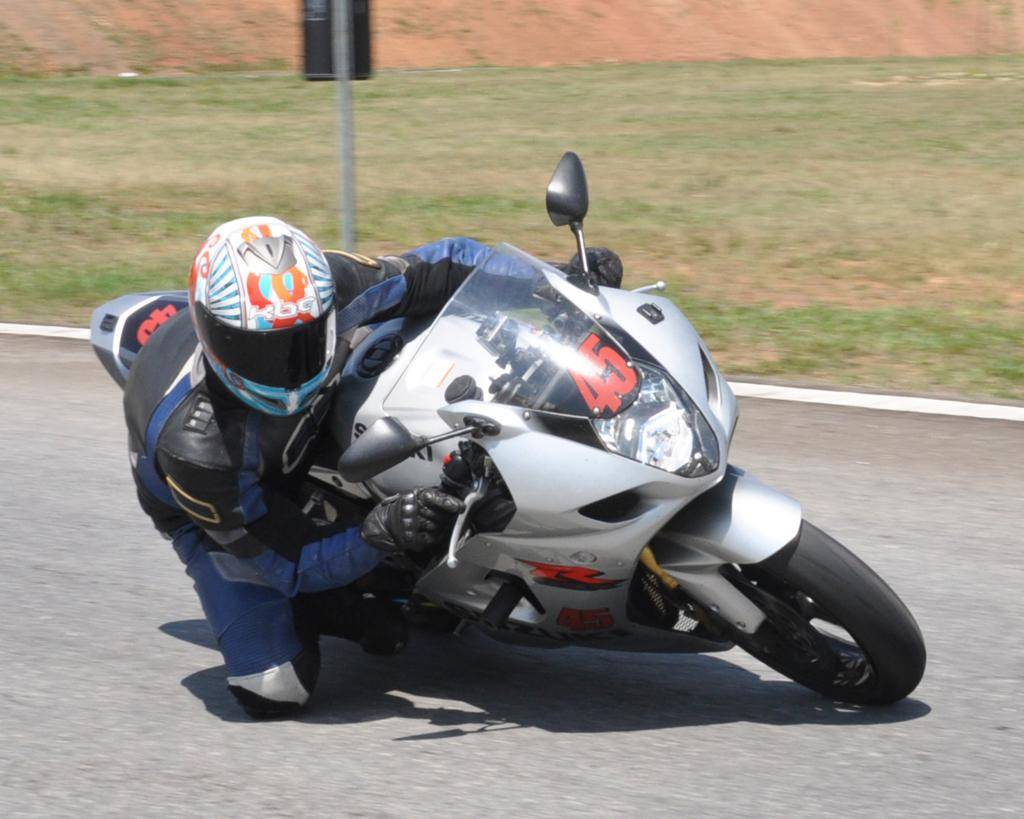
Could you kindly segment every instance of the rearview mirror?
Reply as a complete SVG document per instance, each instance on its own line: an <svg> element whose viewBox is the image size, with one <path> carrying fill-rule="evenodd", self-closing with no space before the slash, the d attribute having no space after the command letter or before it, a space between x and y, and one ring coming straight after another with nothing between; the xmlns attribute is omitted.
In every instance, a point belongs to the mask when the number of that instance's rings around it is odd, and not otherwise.
<svg viewBox="0 0 1024 819"><path fill-rule="evenodd" d="M560 226L578 224L582 222L587 213L589 205L587 182L582 162L577 154L571 151L564 154L556 167L547 188L546 205L549 217L555 226Z"/></svg>
<svg viewBox="0 0 1024 819"><path fill-rule="evenodd" d="M415 436L397 419L390 417L383 417L374 422L342 455L338 464L338 472L346 481L357 483L365 481L399 464L423 447L427 440L419 436Z"/></svg>

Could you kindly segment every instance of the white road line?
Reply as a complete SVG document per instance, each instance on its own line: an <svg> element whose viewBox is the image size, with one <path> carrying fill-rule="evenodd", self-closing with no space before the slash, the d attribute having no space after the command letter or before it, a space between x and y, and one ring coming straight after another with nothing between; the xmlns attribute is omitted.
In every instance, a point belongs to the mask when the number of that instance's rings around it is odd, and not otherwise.
<svg viewBox="0 0 1024 819"><path fill-rule="evenodd" d="M0 322L0 334L22 335L87 340L89 339L89 328L78 328L57 326L7 323Z"/></svg>
<svg viewBox="0 0 1024 819"><path fill-rule="evenodd" d="M1014 421L1024 422L1024 406L989 404L918 397L790 387L729 381L737 396L881 410Z"/></svg>
<svg viewBox="0 0 1024 819"><path fill-rule="evenodd" d="M764 399L882 410L1024 422L1024 406L978 403L961 401L819 389L802 388L729 381L737 396ZM6 334L89 340L89 329L56 326L4 323L0 323L0 334Z"/></svg>

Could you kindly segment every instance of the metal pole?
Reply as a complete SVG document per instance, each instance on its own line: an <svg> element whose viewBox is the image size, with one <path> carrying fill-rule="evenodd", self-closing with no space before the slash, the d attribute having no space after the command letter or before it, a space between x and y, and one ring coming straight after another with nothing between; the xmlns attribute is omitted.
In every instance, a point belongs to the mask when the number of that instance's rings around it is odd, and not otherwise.
<svg viewBox="0 0 1024 819"><path fill-rule="evenodd" d="M354 132L350 81L351 77L351 39L352 33L351 0L333 0L332 11L332 28L334 73L338 89L338 124L340 145L339 162L340 209L342 248L348 251L355 251L356 243L354 143Z"/></svg>

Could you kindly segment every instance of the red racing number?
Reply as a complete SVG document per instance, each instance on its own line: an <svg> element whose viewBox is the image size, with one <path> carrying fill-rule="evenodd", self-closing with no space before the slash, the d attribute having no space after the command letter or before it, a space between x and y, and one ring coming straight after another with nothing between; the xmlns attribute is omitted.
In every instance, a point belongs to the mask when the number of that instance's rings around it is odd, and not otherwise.
<svg viewBox="0 0 1024 819"><path fill-rule="evenodd" d="M621 353L611 343L600 346L602 339L597 333L591 333L578 348L579 352L594 369L587 372L570 371L579 392L590 411L595 414L612 413L618 412L622 405L624 396L629 394L637 385L638 378L635 370L628 363Z"/></svg>
<svg viewBox="0 0 1024 819"><path fill-rule="evenodd" d="M558 625L572 631L592 631L610 629L614 624L613 618L608 608L586 610L563 608L560 613L557 621Z"/></svg>

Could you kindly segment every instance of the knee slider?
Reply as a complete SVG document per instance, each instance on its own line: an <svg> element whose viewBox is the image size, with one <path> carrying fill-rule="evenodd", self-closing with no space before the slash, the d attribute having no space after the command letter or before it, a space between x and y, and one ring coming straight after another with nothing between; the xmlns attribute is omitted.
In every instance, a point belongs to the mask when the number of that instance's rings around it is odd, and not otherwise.
<svg viewBox="0 0 1024 819"><path fill-rule="evenodd" d="M307 703L315 687L320 667L319 650L307 647L289 662L254 674L233 677L229 676L227 680L230 691L249 714L256 717L268 717L283 716L297 712Z"/></svg>

